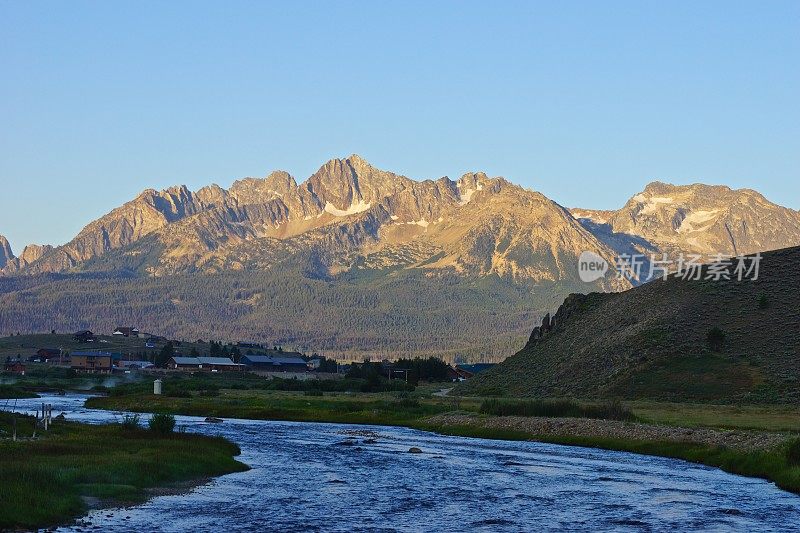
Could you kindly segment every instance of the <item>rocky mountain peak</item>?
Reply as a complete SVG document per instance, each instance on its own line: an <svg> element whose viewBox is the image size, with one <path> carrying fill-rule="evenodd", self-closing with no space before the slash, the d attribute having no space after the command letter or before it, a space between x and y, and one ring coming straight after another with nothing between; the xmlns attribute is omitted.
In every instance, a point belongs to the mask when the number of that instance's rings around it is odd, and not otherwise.
<svg viewBox="0 0 800 533"><path fill-rule="evenodd" d="M463 205L471 201L473 194L484 189L491 180L484 172L472 172L470 173L465 173L456 183L460 199L460 203Z"/></svg>
<svg viewBox="0 0 800 533"><path fill-rule="evenodd" d="M410 179L393 173L377 169L358 156L354 155L344 159L333 159L327 162L303 184L303 188L309 192L321 208L337 215L344 213L351 214L366 210L372 205L414 184Z"/></svg>
<svg viewBox="0 0 800 533"><path fill-rule="evenodd" d="M254 178L250 177L235 181L229 191L241 204L253 204L266 202L273 199L286 197L286 195L294 193L297 189L297 185L294 179L288 172L282 171L277 171L270 173L266 178Z"/></svg>
<svg viewBox="0 0 800 533"><path fill-rule="evenodd" d="M19 257L19 267L22 268L38 260L54 248L52 246L48 245L28 244L23 250Z"/></svg>
<svg viewBox="0 0 800 533"><path fill-rule="evenodd" d="M726 186L701 184L675 185L659 182L652 182L641 192L633 196L622 208L606 219L614 232L642 237L651 243L663 248L701 254L720 253L727 254L752 253L800 243L800 221L793 211L770 202L760 194L748 189L734 190Z"/></svg>
<svg viewBox="0 0 800 533"><path fill-rule="evenodd" d="M228 192L217 184L213 184L200 188L194 195L202 205L209 207L218 206L223 204L227 198Z"/></svg>
<svg viewBox="0 0 800 533"><path fill-rule="evenodd" d="M14 255L12 251L11 247L7 239L2 235L0 235L0 269L4 268L8 262L14 259Z"/></svg>

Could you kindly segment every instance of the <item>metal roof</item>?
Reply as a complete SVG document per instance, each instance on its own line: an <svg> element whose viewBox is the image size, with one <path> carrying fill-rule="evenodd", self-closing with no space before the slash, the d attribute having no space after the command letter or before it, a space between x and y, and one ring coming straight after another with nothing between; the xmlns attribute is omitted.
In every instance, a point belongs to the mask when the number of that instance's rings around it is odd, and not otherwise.
<svg viewBox="0 0 800 533"><path fill-rule="evenodd" d="M242 357L242 361L246 360L252 363L281 365L290 364L300 364L305 365L306 363L303 359L295 357L279 357L265 356L247 355Z"/></svg>
<svg viewBox="0 0 800 533"><path fill-rule="evenodd" d="M109 352L85 351L72 351L71 356L99 357L113 357L119 354L113 354Z"/></svg>
<svg viewBox="0 0 800 533"><path fill-rule="evenodd" d="M229 358L221 357L184 357L179 356L171 358L175 363L181 365L218 365L239 366Z"/></svg>
<svg viewBox="0 0 800 533"><path fill-rule="evenodd" d="M193 357L172 357L172 359L176 364L191 365L201 365L199 358Z"/></svg>
<svg viewBox="0 0 800 533"><path fill-rule="evenodd" d="M220 365L237 365L230 358L222 357L200 357L196 359L198 359L201 364Z"/></svg>

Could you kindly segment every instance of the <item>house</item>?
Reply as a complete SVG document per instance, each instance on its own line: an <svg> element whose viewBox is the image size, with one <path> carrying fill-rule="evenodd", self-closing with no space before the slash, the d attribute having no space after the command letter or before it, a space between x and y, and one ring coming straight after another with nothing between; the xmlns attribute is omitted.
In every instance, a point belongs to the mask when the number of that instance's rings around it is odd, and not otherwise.
<svg viewBox="0 0 800 533"><path fill-rule="evenodd" d="M191 370L197 370L201 369L201 364L199 358L193 357L174 356L167 362L167 367L172 369Z"/></svg>
<svg viewBox="0 0 800 533"><path fill-rule="evenodd" d="M246 365L249 369L254 370L276 372L304 372L308 370L307 362L298 356L278 356L256 355L246 355L241 358L242 364Z"/></svg>
<svg viewBox="0 0 800 533"><path fill-rule="evenodd" d="M30 361L45 362L50 363L69 362L69 357L64 354L61 349L53 348L42 348L37 350L36 354L29 359Z"/></svg>
<svg viewBox="0 0 800 533"><path fill-rule="evenodd" d="M111 373L115 356L116 355L109 352L95 351L76 351L71 353L71 368L80 372L103 373Z"/></svg>
<svg viewBox="0 0 800 533"><path fill-rule="evenodd" d="M469 379L478 373L486 370L496 365L493 363L477 363L475 364L462 364L456 365L454 370L458 375L459 380Z"/></svg>
<svg viewBox="0 0 800 533"><path fill-rule="evenodd" d="M5 361L3 372L7 372L24 375L25 373L25 365L21 360L17 359L12 359L8 356Z"/></svg>
<svg viewBox="0 0 800 533"><path fill-rule="evenodd" d="M138 328L132 327L118 327L114 330L113 335L118 336L129 337L133 336L138 338L139 332Z"/></svg>
<svg viewBox="0 0 800 533"><path fill-rule="evenodd" d="M222 357L188 357L176 356L171 358L167 364L167 368L186 370L206 370L217 371L222 370L226 371L235 370L241 370L243 366L233 362L230 358Z"/></svg>
<svg viewBox="0 0 800 533"><path fill-rule="evenodd" d="M89 330L80 330L73 335L73 339L78 342L84 343L89 342L94 342L96 336Z"/></svg>
<svg viewBox="0 0 800 533"><path fill-rule="evenodd" d="M318 370L321 366L322 360L318 358L315 358L308 361L307 364L308 369L312 371Z"/></svg>

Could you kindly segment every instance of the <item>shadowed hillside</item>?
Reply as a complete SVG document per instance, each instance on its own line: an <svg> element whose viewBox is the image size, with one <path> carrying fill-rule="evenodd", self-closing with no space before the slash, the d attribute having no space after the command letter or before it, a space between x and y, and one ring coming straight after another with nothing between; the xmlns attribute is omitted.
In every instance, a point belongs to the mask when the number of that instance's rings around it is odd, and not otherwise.
<svg viewBox="0 0 800 533"><path fill-rule="evenodd" d="M537 339L539 327L524 349L491 370L479 375L458 389L463 394L500 395L538 397L612 397L682 401L800 402L800 248L790 248L763 254L758 280L690 281L673 277L666 281L657 280L624 292L603 294L570 295L556 314L554 328Z"/></svg>

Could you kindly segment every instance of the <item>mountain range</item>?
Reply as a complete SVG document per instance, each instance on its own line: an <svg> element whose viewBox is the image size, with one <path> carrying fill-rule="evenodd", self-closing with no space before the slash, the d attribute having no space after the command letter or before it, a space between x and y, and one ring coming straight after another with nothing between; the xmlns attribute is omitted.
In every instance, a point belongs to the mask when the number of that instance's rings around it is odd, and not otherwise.
<svg viewBox="0 0 800 533"><path fill-rule="evenodd" d="M449 357L496 359L524 342L526 323L555 308L569 292L618 291L641 283L641 278L620 278L612 268L592 283L580 282L577 257L590 250L611 264L620 254L745 254L800 244L800 212L771 203L755 191L697 184L682 186L653 182L615 211L565 208L542 194L480 172L468 173L455 181L447 178L419 181L376 168L357 155L329 161L301 184L285 171L237 181L227 190L213 184L194 192L181 185L158 191L150 189L91 223L64 246L28 245L17 258L4 237L0 237L0 316L0 330L104 325L119 316L173 335L193 336L208 333L277 341L354 356L376 352L387 356L424 354L426 340L434 339L432 352ZM201 280L239 297L220 293L218 300L208 301L207 295L178 290ZM128 299L116 299L117 310L100 311L110 293L129 286ZM458 331L473 326L493 302L499 317L474 331ZM75 302L75 289L83 293L85 315L70 318L65 308ZM348 317L347 301L355 296L374 305ZM395 328L405 328L409 335L400 345L391 343ZM150 310L135 296L137 287L153 299ZM231 321L227 326L195 323L199 313L207 323L217 318ZM304 324L309 316L338 326ZM165 297L168 309L155 304Z"/></svg>

